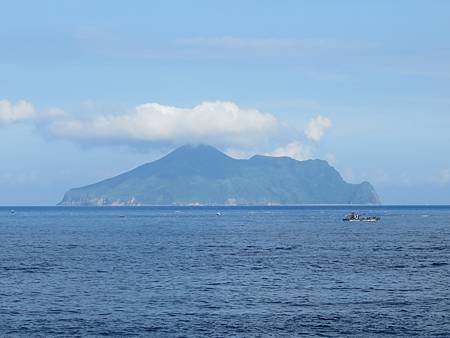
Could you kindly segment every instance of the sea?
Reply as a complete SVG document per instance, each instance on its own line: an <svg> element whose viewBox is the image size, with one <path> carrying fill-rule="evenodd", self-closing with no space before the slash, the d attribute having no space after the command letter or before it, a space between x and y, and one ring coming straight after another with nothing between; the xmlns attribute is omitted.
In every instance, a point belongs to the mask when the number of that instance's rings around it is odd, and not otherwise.
<svg viewBox="0 0 450 338"><path fill-rule="evenodd" d="M367 337L396 336L450 337L450 206L303 206L273 207L0 207L0 337L98 337L102 336L121 337ZM342 218L351 211L380 216L380 222L343 222Z"/></svg>

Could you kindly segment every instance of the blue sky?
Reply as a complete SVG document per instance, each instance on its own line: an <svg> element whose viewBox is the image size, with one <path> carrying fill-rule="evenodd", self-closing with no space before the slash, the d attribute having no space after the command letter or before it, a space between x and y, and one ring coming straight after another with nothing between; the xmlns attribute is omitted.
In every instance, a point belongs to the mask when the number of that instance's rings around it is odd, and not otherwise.
<svg viewBox="0 0 450 338"><path fill-rule="evenodd" d="M0 205L56 204L67 189L91 183L160 157L174 147L190 141L210 143L234 156L245 157L256 153L326 159L339 170L345 179L352 182L371 181L384 203L450 203L450 19L450 1L149 1L116 2L106 1L44 1L1 1L0 40Z"/></svg>

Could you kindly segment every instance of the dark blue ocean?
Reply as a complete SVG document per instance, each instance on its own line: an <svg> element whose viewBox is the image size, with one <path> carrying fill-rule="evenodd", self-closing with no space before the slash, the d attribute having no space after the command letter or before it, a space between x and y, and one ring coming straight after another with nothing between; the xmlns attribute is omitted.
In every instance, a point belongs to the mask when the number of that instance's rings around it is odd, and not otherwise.
<svg viewBox="0 0 450 338"><path fill-rule="evenodd" d="M354 210L382 216L378 223L342 222L342 217L352 209L345 207L271 207L117 208L19 207L13 215L8 208L0 208L0 337L94 336L217 337L373 336L450 336L450 207L355 207Z"/></svg>

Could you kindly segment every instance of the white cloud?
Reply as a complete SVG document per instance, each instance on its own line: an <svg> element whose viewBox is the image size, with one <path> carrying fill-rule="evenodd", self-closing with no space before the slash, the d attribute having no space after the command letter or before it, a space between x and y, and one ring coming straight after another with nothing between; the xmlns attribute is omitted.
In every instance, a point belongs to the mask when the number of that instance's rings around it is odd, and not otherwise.
<svg viewBox="0 0 450 338"><path fill-rule="evenodd" d="M35 110L32 104L26 101L21 100L14 104L7 100L0 100L0 125L3 124L13 123L19 121L21 121L33 118L34 114L35 114Z"/></svg>
<svg viewBox="0 0 450 338"><path fill-rule="evenodd" d="M280 157L285 156L290 157L297 160L304 160L311 159L312 155L312 151L310 146L301 143L296 141L290 143L283 147L280 147L269 153L266 154L270 156Z"/></svg>
<svg viewBox="0 0 450 338"><path fill-rule="evenodd" d="M37 129L54 137L73 140L81 143L118 144L131 145L152 144L156 146L164 144L201 143L208 143L221 147L226 147L229 155L236 158L248 158L255 154L256 149L267 151L267 145L274 142L288 139L290 129L289 125L278 121L274 115L250 108L243 108L231 101L206 101L190 108L183 108L155 103L146 103L118 113L97 113L92 110L89 114L73 115L59 108L50 108L37 114L31 102L19 101L15 105L4 99L0 104L0 124L32 119ZM299 160L311 159L315 145L309 142L294 141L265 154L273 156L286 156ZM318 142L326 130L331 127L331 121L327 118L319 115L308 122L305 131L307 139ZM89 108L96 110L89 101Z"/></svg>
<svg viewBox="0 0 450 338"><path fill-rule="evenodd" d="M78 119L71 117L63 117L48 124L49 131L56 136L79 139L110 141L165 142L206 142L234 144L252 144L274 131L278 123L273 115L261 112L255 109L244 109L232 102L215 101L213 102L204 102L192 108L182 108L154 103L148 103L140 105L126 113L115 115L102 115L89 119Z"/></svg>
<svg viewBox="0 0 450 338"><path fill-rule="evenodd" d="M305 130L305 135L306 135L308 139L318 142L322 137L327 129L331 128L332 124L330 119L319 115L318 116L310 120Z"/></svg>

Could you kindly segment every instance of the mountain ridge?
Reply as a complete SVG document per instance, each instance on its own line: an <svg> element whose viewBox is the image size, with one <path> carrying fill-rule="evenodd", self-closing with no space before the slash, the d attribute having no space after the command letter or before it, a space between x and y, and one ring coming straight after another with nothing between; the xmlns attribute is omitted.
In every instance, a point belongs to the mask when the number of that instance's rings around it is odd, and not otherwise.
<svg viewBox="0 0 450 338"><path fill-rule="evenodd" d="M303 161L298 161L289 157L276 157L256 155L248 159L235 159L208 145L186 145L178 148L158 160L144 164L122 174L83 187L71 189L65 194L59 205L83 206L88 205L267 205L322 204L379 204L380 202L374 188L367 182L352 184L344 181L338 171L323 160L316 159Z"/></svg>

